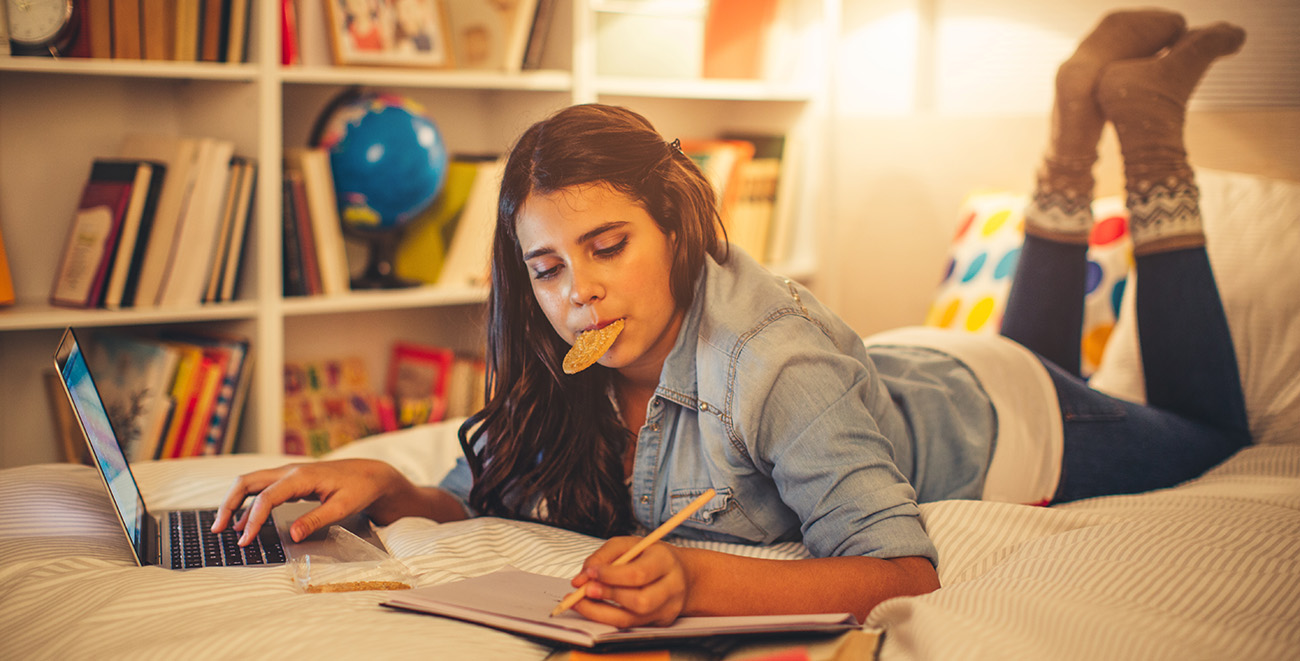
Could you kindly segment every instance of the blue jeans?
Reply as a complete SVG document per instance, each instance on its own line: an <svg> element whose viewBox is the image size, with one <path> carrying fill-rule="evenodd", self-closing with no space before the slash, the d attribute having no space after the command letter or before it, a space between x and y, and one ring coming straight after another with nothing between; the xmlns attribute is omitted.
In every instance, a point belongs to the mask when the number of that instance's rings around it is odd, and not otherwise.
<svg viewBox="0 0 1300 661"><path fill-rule="evenodd" d="M1186 249L1137 257L1137 324L1147 391L1147 406L1131 403L1091 389L1079 375L1087 247L1027 235L1004 315L1002 333L1040 355L1055 384L1063 418L1064 446L1061 479L1053 503L1104 495L1139 492L1172 486L1198 476L1250 443L1244 399L1231 336L1205 248Z"/></svg>

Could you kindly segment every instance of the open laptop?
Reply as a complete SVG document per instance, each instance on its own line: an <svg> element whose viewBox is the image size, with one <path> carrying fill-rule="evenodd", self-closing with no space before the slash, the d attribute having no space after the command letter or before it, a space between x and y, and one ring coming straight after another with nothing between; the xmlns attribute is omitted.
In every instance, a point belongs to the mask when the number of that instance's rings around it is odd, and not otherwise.
<svg viewBox="0 0 1300 661"><path fill-rule="evenodd" d="M271 519L260 529L256 541L243 548L237 545L238 534L229 527L218 535L210 532L215 510L183 510L151 512L146 505L113 429L105 406L91 374L82 349L73 330L68 327L53 358L96 467L99 471L138 565L155 565L175 569L190 569L208 566L260 566L281 564L308 553L331 555L325 528L301 542L293 542L287 530L294 520L317 504L312 502L285 503L273 509ZM357 515L338 524L382 549L382 545L364 517Z"/></svg>

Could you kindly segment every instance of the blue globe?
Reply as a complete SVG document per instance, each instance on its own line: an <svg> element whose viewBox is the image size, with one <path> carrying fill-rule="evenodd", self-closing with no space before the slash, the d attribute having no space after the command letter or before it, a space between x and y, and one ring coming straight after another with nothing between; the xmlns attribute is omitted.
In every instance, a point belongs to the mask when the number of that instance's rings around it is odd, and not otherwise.
<svg viewBox="0 0 1300 661"><path fill-rule="evenodd" d="M431 204L440 192L445 181L448 163L447 149L437 126L418 103L395 94L369 93L341 105L328 120L320 142L329 152L341 221L346 228L362 233L387 233L397 230L415 218Z"/></svg>

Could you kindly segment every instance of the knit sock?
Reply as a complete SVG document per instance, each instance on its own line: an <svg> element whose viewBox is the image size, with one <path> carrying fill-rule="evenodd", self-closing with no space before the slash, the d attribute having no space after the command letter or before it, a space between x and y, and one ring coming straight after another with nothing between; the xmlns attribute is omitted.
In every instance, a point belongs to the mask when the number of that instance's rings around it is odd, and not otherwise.
<svg viewBox="0 0 1300 661"><path fill-rule="evenodd" d="M1210 65L1219 57L1235 53L1244 44L1245 32L1237 26L1220 22L1189 31L1165 52L1155 57L1113 63L1104 72L1098 88L1098 99L1105 115L1115 126L1123 156L1130 214L1130 231L1137 255L1205 245L1198 204L1199 195L1185 149L1183 137L1187 102Z"/></svg>
<svg viewBox="0 0 1300 661"><path fill-rule="evenodd" d="M1090 208L1094 183L1092 169L1097 157L1096 147L1106 120L1096 100L1097 82L1106 66L1115 61L1153 55L1178 39L1185 30L1185 20L1177 13L1154 9L1117 11L1107 15L1081 42L1074 53L1058 68L1049 150L1039 171L1036 191L1026 213L1026 231L1051 239L1086 244L1093 220Z"/></svg>

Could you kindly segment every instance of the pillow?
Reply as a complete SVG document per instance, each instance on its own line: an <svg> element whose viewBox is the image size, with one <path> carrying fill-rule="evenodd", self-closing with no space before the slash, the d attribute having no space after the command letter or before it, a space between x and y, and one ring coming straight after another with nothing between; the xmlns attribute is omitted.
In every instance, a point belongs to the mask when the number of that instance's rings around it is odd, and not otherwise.
<svg viewBox="0 0 1300 661"><path fill-rule="evenodd" d="M970 195L962 206L962 220L951 246L944 275L926 318L925 325L984 333L998 333L1023 240L1023 211L1028 201L1028 195L1004 192L983 192ZM1081 358L1081 372L1086 376L1091 374L1099 365L1117 316L1132 262L1131 245L1127 232L1127 212L1121 197L1106 197L1094 201L1093 212L1097 221L1090 237Z"/></svg>
<svg viewBox="0 0 1300 661"><path fill-rule="evenodd" d="M1300 254L1300 183L1229 172L1197 169L1207 249L1231 330L1242 379L1248 417L1256 444L1300 443L1300 271L1295 261ZM1144 400L1144 384L1131 295L1126 295L1118 322L1091 385L1112 394L1136 401Z"/></svg>

